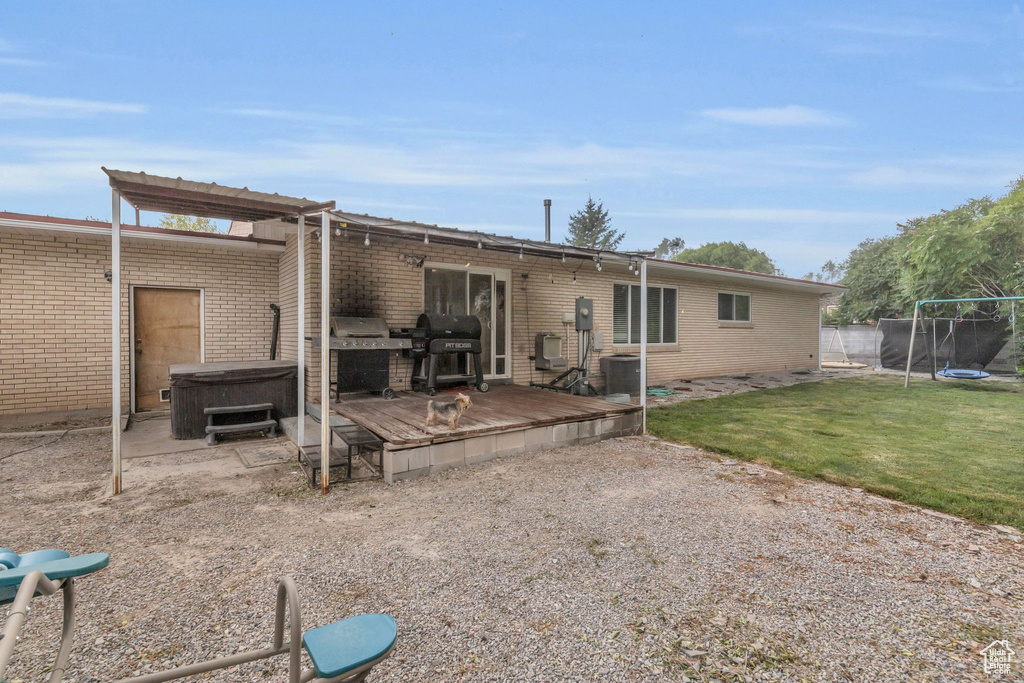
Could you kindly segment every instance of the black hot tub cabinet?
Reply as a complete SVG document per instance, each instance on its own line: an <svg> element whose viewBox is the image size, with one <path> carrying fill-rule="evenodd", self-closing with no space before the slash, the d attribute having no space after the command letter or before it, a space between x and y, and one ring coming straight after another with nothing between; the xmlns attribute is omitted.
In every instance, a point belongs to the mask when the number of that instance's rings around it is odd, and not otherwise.
<svg viewBox="0 0 1024 683"><path fill-rule="evenodd" d="M169 373L172 436L176 439L189 439L204 438L206 425L205 408L248 405L262 403L274 403L272 417L276 419L297 416L297 364L293 361L248 361L177 365L170 366ZM239 422L246 422L247 415L237 416Z"/></svg>

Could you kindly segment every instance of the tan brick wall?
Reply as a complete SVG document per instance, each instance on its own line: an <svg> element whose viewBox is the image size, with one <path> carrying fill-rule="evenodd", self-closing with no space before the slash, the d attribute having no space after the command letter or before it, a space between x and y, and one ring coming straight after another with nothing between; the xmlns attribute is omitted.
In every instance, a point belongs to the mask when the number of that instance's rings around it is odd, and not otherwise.
<svg viewBox="0 0 1024 683"><path fill-rule="evenodd" d="M103 277L111 262L109 239L87 236L52 236L21 234L0 234L0 414L100 408L110 406L110 286ZM205 317L205 358L209 362L268 358L272 318L268 305L278 301L278 253L207 247L132 239L122 243L122 389L126 405L129 394L129 286L201 287L204 291Z"/></svg>
<svg viewBox="0 0 1024 683"><path fill-rule="evenodd" d="M109 286L102 275L110 266L109 240L95 237L0 234L0 414L99 408L109 405ZM566 358L576 362L576 332L561 323L562 312L573 313L577 295L595 300L595 331L604 333L605 353L638 353L638 347L619 347L612 344L612 283L640 281L624 267L607 265L599 274L592 261L525 258L484 250L374 237L368 248L354 229L349 239L333 238L332 273L334 296L331 312L384 317L392 328L413 326L423 309L423 269L406 264L405 255L460 267L467 265L509 270L512 311L512 369L515 382L546 381L555 375L533 370L534 335L545 330L566 336ZM284 253L234 250L138 240L126 240L123 251L122 331L123 395L129 394L129 289L130 285L204 288L206 361L267 359L272 321L269 303L282 306L280 358L296 358L297 238L289 235ZM679 344L650 348L649 377L651 384L679 378L816 367L818 348L818 295L772 288L716 284L710 281L651 273L650 283L679 286ZM717 322L717 292L721 289L751 293L753 326L742 329L723 327ZM307 335L319 335L320 245L311 237L306 247ZM307 396L319 396L319 354L307 343ZM402 360L392 374L402 379L394 388L407 388L412 362ZM594 354L591 366L597 372L601 354Z"/></svg>
<svg viewBox="0 0 1024 683"><path fill-rule="evenodd" d="M623 266L606 266L598 273L592 261L525 258L512 254L372 236L370 248L363 245L363 234L351 229L349 239L332 237L333 314L385 317L390 328L413 326L423 309L423 269L406 264L404 256L425 258L427 262L511 270L513 380L520 384L553 379L555 373L537 371L529 357L534 354L534 334L549 331L567 338L565 356L575 364L577 335L572 324L565 330L561 313L573 313L578 295L595 299L595 331L604 334L604 353L640 353L637 346L616 346L612 344L613 282L639 283L639 277ZM654 384L672 379L816 367L818 350L818 294L767 287L716 283L687 277L650 273L649 284L679 287L679 344L649 347L649 383ZM739 329L719 325L717 318L717 295L719 290L751 293L753 326ZM319 336L320 244L311 238L307 243L308 331ZM307 346L308 396L319 399L319 353ZM393 384L396 389L407 388L412 362L401 360L396 374L405 381ZM601 353L594 353L591 365L598 386L603 382L598 373Z"/></svg>

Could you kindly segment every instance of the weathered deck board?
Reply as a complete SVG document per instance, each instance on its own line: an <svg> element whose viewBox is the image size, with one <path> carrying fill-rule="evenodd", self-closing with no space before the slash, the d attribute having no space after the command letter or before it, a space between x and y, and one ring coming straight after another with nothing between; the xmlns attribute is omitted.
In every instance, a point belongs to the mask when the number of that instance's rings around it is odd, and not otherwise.
<svg viewBox="0 0 1024 683"><path fill-rule="evenodd" d="M399 392L397 398L390 400L364 394L343 395L340 400L331 404L331 408L337 413L363 426L395 446L410 447L517 429L596 419L640 410L638 405L612 403L599 398L575 396L515 385L498 385L486 393L467 392L474 405L462 416L458 430L450 431L446 424L429 427L425 425L429 397L423 393ZM436 400L451 400L455 397L448 392L432 398Z"/></svg>

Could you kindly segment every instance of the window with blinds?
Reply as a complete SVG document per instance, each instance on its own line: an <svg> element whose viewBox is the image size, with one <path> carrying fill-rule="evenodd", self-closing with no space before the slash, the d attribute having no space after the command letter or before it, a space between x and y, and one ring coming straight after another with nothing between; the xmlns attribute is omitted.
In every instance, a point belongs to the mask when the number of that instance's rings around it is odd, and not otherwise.
<svg viewBox="0 0 1024 683"><path fill-rule="evenodd" d="M647 309L648 344L677 344L677 319L678 293L677 288L669 287L648 286ZM640 345L641 327L641 287L636 284L613 284L613 343L621 345Z"/></svg>

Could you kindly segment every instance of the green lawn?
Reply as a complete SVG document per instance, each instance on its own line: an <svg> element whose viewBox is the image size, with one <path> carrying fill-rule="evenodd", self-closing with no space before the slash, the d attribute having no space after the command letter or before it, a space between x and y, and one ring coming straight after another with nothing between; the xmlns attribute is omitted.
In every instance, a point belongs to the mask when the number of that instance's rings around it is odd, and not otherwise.
<svg viewBox="0 0 1024 683"><path fill-rule="evenodd" d="M860 487L881 495L986 523L1003 523L1024 529L1024 430L1019 422L1024 413L1024 387L995 381L950 381L912 380L909 391L902 388L902 376L866 376L817 382L703 400L692 400L650 410L648 420L649 431L663 438L748 460L762 462L799 475Z"/></svg>

